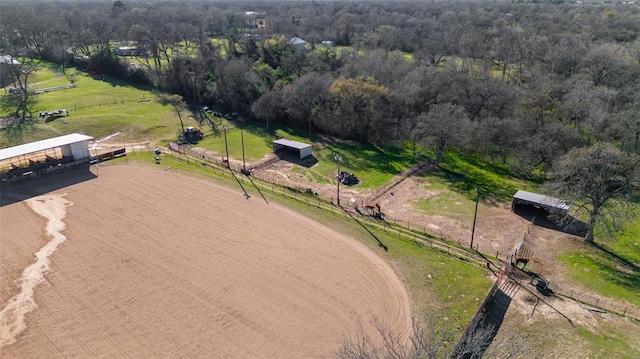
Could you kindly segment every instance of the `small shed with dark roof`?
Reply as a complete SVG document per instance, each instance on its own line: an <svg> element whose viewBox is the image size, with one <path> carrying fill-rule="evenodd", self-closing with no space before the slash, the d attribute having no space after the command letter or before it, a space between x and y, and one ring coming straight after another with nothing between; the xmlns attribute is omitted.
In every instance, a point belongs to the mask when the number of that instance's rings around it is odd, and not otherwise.
<svg viewBox="0 0 640 359"><path fill-rule="evenodd" d="M281 139L273 141L273 149L275 153L288 152L294 152L302 159L312 155L312 145L296 141L284 139Z"/></svg>
<svg viewBox="0 0 640 359"><path fill-rule="evenodd" d="M515 206L519 204L539 208L551 213L565 215L567 215L571 204L564 200L540 194L519 190L513 195L512 202L512 211Z"/></svg>

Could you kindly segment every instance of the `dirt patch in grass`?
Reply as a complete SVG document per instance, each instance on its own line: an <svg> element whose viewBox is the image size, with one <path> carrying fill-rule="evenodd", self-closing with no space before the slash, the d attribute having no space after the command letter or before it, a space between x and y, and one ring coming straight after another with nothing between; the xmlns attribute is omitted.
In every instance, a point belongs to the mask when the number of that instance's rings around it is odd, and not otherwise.
<svg viewBox="0 0 640 359"><path fill-rule="evenodd" d="M374 204L367 201L373 196L375 190L361 190L356 186L340 186L341 203L346 206L352 198L359 206L379 204L386 219L408 227L426 232L466 246L470 245L473 222L473 205L468 203L463 204L471 207L469 217L452 217L449 213L437 214L427 214L416 208L416 201L441 195L442 190L425 188L429 181L419 176L409 176L377 198ZM474 236L474 247L483 252L493 255L497 253L503 258L513 251L527 230L528 222L519 216L511 212L507 205L496 205L489 203L481 203ZM279 161L267 167L254 171L256 176L303 190L309 189L322 198L335 201L337 194L337 183L320 183L314 180L304 171L294 170L295 164L284 161Z"/></svg>

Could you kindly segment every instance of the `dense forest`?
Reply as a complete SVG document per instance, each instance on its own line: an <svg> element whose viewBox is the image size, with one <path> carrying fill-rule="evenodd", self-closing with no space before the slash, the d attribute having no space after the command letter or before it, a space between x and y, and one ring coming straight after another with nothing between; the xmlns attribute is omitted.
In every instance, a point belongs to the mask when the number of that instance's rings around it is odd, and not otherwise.
<svg viewBox="0 0 640 359"><path fill-rule="evenodd" d="M115 76L180 96L195 108L204 105L250 119L287 125L304 131L375 144L409 144L430 150L436 162L450 149L507 165L513 173L523 176L548 176L556 160L566 154L587 156L585 148L595 148L591 156L619 155L625 180L608 187L616 197L620 186L637 183L638 166L626 166L640 150L640 6L632 3L493 2L345 1L161 2L157 1L73 2L6 1L1 2L0 53L21 59L21 71L3 78L3 87L30 73L27 58L44 60ZM22 108L22 119L29 118L26 104Z"/></svg>

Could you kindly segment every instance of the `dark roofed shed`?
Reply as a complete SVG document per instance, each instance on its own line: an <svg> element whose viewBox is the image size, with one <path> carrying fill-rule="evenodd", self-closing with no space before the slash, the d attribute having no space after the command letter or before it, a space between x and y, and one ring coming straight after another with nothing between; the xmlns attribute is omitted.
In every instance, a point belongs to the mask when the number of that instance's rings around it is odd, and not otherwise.
<svg viewBox="0 0 640 359"><path fill-rule="evenodd" d="M566 214L570 207L570 203L564 200L540 194L519 190L513 195L512 202L512 209L516 204L520 204L532 206L544 209L550 212L560 212Z"/></svg>

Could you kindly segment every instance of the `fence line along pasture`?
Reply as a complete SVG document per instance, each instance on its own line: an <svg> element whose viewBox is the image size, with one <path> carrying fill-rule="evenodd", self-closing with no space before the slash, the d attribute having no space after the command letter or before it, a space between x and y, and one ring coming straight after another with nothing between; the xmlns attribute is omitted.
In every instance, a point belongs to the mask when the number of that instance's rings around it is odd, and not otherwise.
<svg viewBox="0 0 640 359"><path fill-rule="evenodd" d="M125 103L142 102L149 102L150 100L143 97L138 99L129 99L131 98L123 99L111 99L107 101L102 101L98 103L84 104L79 105L74 103L74 111L80 109L105 106L111 106L124 105Z"/></svg>
<svg viewBox="0 0 640 359"><path fill-rule="evenodd" d="M488 258L481 254L478 245L471 250L463 240L447 239L441 234L435 235L428 233L424 225L420 226L413 223L386 216L382 219L377 219L349 207L337 204L334 197L329 197L308 192L306 188L301 188L277 179L264 177L257 173L250 176L255 179L254 183L262 188L317 208L330 211L333 213L353 218L364 224L397 236L401 240L410 241L426 248L431 248L455 258L483 268L490 263ZM640 310L634 306L615 303L609 299L583 294L575 290L566 288L550 283L550 288L558 295L575 300L590 310L604 310L640 321ZM170 143L168 154L177 159L189 163L197 163L225 175L229 169L239 173L242 168L239 164L225 163L223 157L212 156L194 151L187 145L178 145L174 143ZM508 265L508 259L510 255L496 251L495 258L499 266ZM495 253L484 252L490 257ZM238 176L243 181L248 181L242 176Z"/></svg>
<svg viewBox="0 0 640 359"><path fill-rule="evenodd" d="M411 223L387 216L382 221L361 213L347 206L338 206L334 197L330 196L317 195L311 192L307 192L307 188L300 187L274 178L267 178L257 174L251 174L252 177L258 179L258 183L264 188L302 202L337 213L348 213L360 221L389 233L395 234L400 238L428 247L433 248L467 261L484 266L486 260L461 245L457 246L450 244L442 235L438 237L427 234L424 226L421 234L418 226L414 224L412 230ZM181 145L169 143L169 154L181 161L199 163L207 167L217 166L222 167L221 172L224 173L226 165L222 156L212 156L193 150L187 145ZM240 173L241 165L229 162L230 169Z"/></svg>

